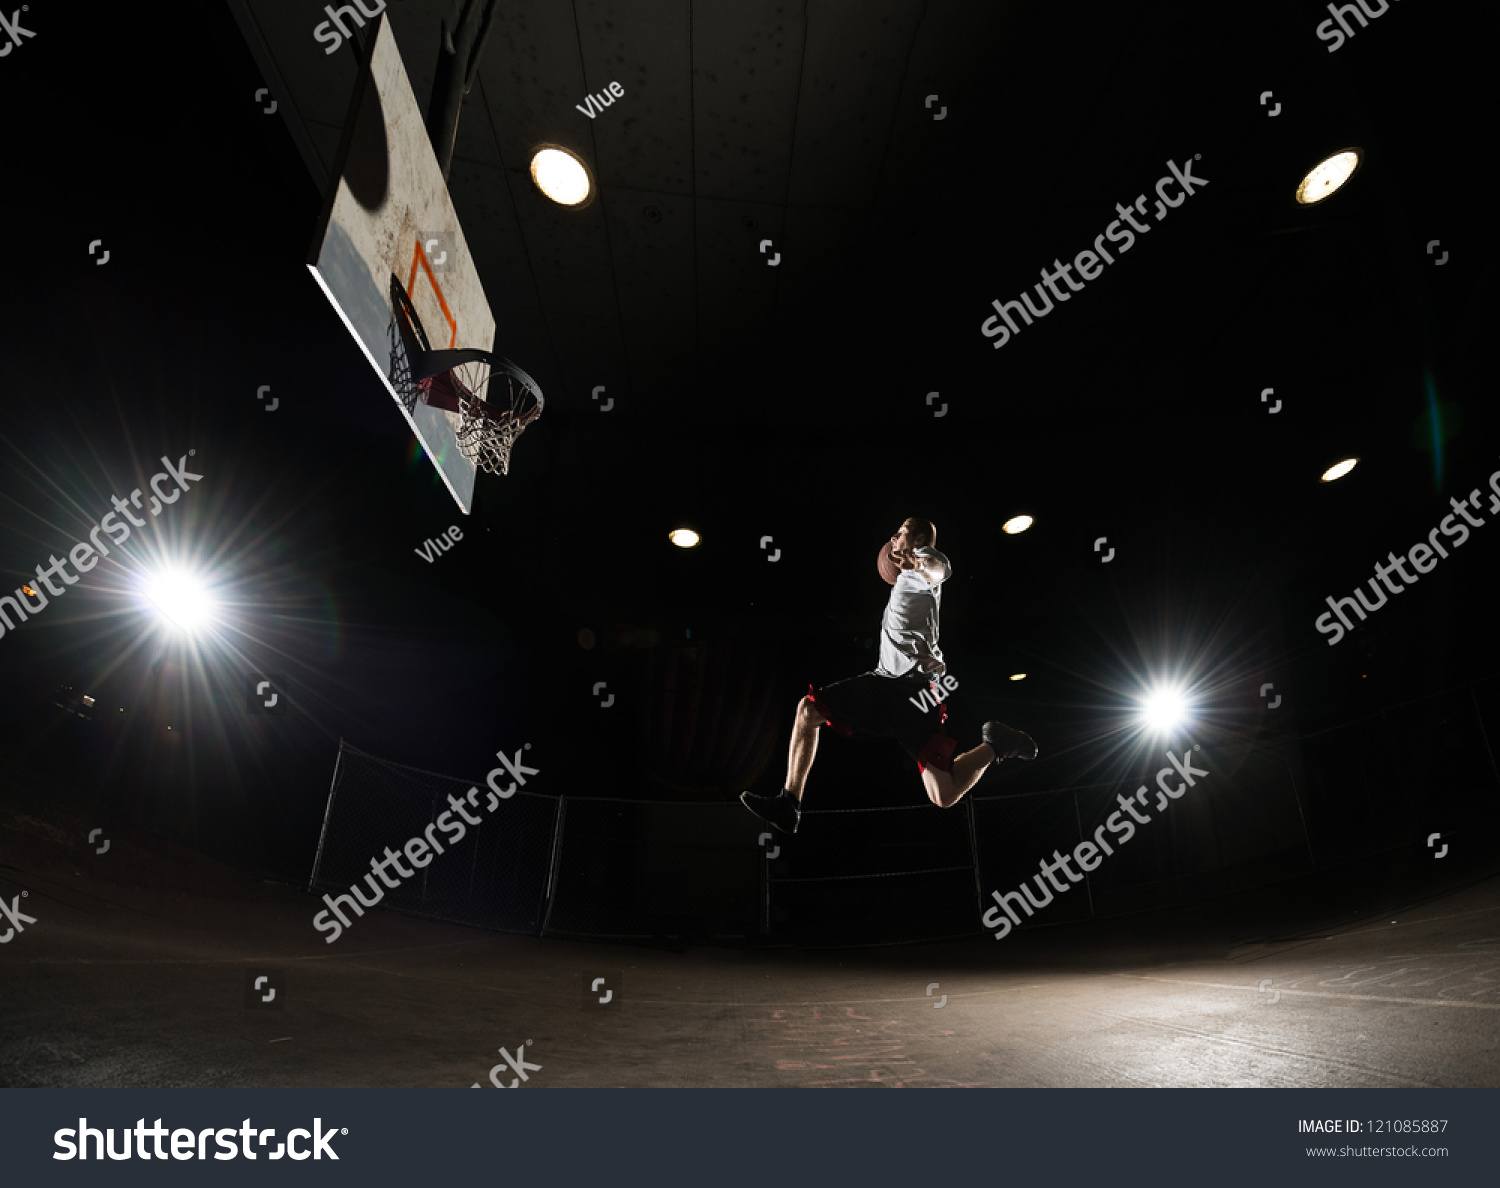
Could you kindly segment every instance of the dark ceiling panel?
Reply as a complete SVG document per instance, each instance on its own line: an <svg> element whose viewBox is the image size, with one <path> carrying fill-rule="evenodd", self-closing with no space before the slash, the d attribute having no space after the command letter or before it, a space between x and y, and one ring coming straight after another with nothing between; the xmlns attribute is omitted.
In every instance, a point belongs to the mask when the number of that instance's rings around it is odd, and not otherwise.
<svg viewBox="0 0 1500 1188"><path fill-rule="evenodd" d="M514 198L540 298L550 313L618 319L619 309L604 201L597 201L584 210L560 209L531 185L520 187Z"/></svg>
<svg viewBox="0 0 1500 1188"><path fill-rule="evenodd" d="M770 317L777 288L780 263L773 263L785 242L781 205L740 199L716 199L700 195L696 203L698 290L698 307L702 323L731 323L742 326L759 325ZM761 252L759 243L770 239L771 245Z"/></svg>
<svg viewBox="0 0 1500 1188"><path fill-rule="evenodd" d="M788 200L791 205L868 207L873 201L909 57L913 34L920 20L921 4L901 1L844 0L810 9Z"/></svg>
<svg viewBox="0 0 1500 1188"><path fill-rule="evenodd" d="M690 199L678 194L660 194L617 187L610 190L605 205L621 303L625 317L658 321L674 320L685 327L693 324L695 301L694 242L694 206Z"/></svg>
<svg viewBox="0 0 1500 1188"><path fill-rule="evenodd" d="M488 46L479 68L479 83L465 103L464 118L480 105L487 111L493 140L507 169L527 171L534 150L541 143L563 143L592 164L594 156L588 118L573 108L583 102L587 89L571 7L551 0L510 0L498 5Z"/></svg>
<svg viewBox="0 0 1500 1188"><path fill-rule="evenodd" d="M730 5L703 3L694 6L693 40L696 180L695 192L701 197L779 204L785 201L792 153L792 134L797 120L804 33L802 9L777 0L750 0Z"/></svg>
<svg viewBox="0 0 1500 1188"><path fill-rule="evenodd" d="M588 91L598 94L617 81L625 93L590 121L575 112L577 119L588 123L596 148L600 185L606 189L618 186L685 196L692 194L693 110L692 18L690 0L671 0L665 3L619 5L603 0L591 3L583 0L576 5ZM585 102L582 93L575 102Z"/></svg>

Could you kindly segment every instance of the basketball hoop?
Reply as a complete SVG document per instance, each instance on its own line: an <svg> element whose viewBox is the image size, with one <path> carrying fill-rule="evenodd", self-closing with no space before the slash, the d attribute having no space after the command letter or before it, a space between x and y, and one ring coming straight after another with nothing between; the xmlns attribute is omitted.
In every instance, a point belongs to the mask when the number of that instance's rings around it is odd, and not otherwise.
<svg viewBox="0 0 1500 1188"><path fill-rule="evenodd" d="M485 473L507 475L512 450L523 429L540 417L545 399L534 379L510 360L478 349L434 351L399 278L391 277L393 319L390 330L390 381L407 412L413 414L419 402L460 415L456 436L459 451Z"/></svg>
<svg viewBox="0 0 1500 1188"><path fill-rule="evenodd" d="M489 356L484 360L462 364L434 380L447 378L454 388L468 394L456 396L462 421L457 433L459 448L479 468L490 474L508 474L511 450L524 429L541 415L544 399L534 380L514 363L497 356Z"/></svg>

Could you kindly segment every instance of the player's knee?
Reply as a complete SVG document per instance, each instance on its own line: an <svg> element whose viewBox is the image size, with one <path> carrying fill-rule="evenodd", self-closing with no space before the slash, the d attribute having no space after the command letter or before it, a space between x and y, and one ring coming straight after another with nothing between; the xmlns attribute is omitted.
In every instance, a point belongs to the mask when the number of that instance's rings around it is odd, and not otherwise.
<svg viewBox="0 0 1500 1188"><path fill-rule="evenodd" d="M953 807L958 803L960 796L957 789L953 784L951 778L945 776L940 778L933 800L938 807L945 809Z"/></svg>

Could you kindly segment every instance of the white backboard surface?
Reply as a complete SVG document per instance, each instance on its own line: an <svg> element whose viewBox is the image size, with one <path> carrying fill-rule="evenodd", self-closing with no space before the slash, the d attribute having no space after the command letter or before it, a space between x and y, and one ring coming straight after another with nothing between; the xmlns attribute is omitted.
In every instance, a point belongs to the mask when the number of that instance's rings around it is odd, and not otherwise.
<svg viewBox="0 0 1500 1188"><path fill-rule="evenodd" d="M390 279L393 274L405 286L433 349L470 348L493 350L496 325L434 153L385 13L369 31L373 41L355 88L329 192L310 253L309 268L345 324L465 515L472 510L476 470L457 446L458 415L420 403L408 414L392 384Z"/></svg>

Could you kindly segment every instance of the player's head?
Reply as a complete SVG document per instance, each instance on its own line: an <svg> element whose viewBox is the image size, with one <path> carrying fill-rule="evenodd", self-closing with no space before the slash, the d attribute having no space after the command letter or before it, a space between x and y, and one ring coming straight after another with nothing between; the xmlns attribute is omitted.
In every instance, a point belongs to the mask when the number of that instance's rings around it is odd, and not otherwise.
<svg viewBox="0 0 1500 1188"><path fill-rule="evenodd" d="M896 551L921 547L935 547L936 530L931 521L918 517L908 517L892 537L892 546Z"/></svg>

